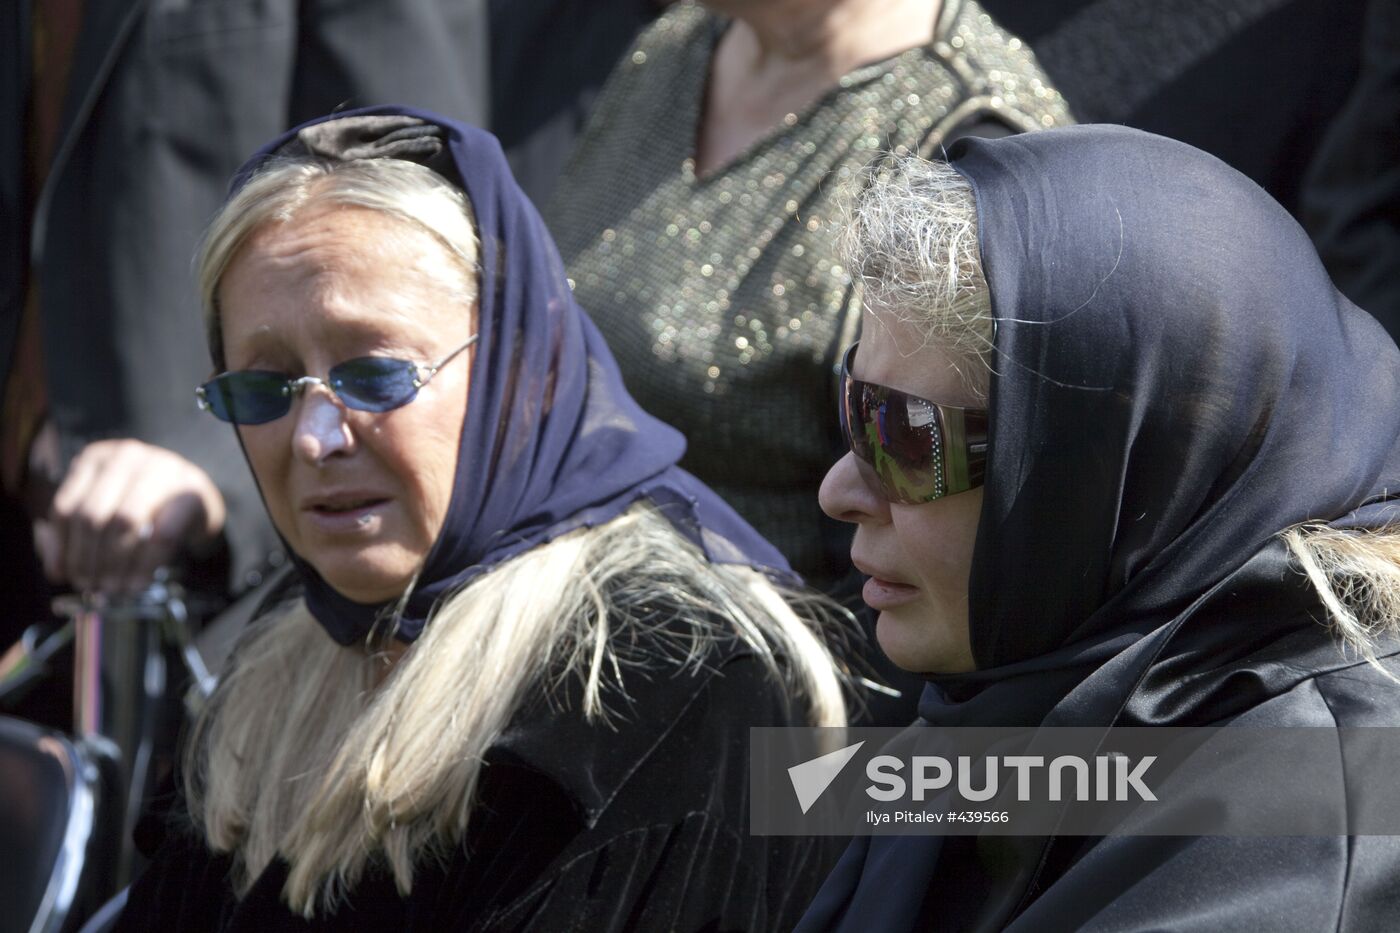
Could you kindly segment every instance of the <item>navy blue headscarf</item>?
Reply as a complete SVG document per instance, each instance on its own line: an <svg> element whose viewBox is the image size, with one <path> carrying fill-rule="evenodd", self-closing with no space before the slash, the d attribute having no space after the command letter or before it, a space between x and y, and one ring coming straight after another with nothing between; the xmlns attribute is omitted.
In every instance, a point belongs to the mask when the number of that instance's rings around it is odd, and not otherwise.
<svg viewBox="0 0 1400 933"><path fill-rule="evenodd" d="M603 524L645 498L713 561L748 564L794 581L783 557L708 488L676 466L686 446L681 434L643 411L624 389L618 368L602 337L574 299L552 240L532 204L516 185L497 141L489 133L430 114L394 106L342 112L303 124L268 144L247 162L232 182L234 193L267 162L280 157L308 156L333 160L393 157L425 164L464 190L474 213L480 239L479 331L451 501L442 527L394 632L404 642L417 638L434 606L469 580L509 558L578 527ZM365 638L389 607L354 603L330 587L305 560L295 556L311 611L336 641L347 645ZM214 362L224 365L215 334Z"/></svg>
<svg viewBox="0 0 1400 933"><path fill-rule="evenodd" d="M1292 568L1278 532L1309 519L1346 527L1378 527L1400 519L1391 497L1400 489L1400 353L1379 325L1335 290L1304 231L1262 189L1218 160L1185 144L1122 127L1080 126L994 140L966 139L952 147L950 161L975 189L982 260L998 325L989 400L990 457L970 583L970 631L977 672L931 678L920 704L922 726L1020 726L1199 725L1224 721L1327 671L1353 665L1319 622L1327 616L1305 578ZM1055 877L1046 839L979 840L914 837L863 838L853 843L801 925L800 930L1000 929ZM1118 878L1100 884L1100 898L1142 879ZM1152 927L1150 889L1143 892L1139 927ZM1240 863L1240 877L1270 868Z"/></svg>

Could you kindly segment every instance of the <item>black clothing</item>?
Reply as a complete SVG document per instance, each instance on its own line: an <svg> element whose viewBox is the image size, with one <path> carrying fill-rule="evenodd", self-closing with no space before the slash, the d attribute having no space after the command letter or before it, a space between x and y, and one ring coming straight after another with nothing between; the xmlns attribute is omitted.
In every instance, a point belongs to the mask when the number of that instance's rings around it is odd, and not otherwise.
<svg viewBox="0 0 1400 933"><path fill-rule="evenodd" d="M1400 398L1400 353L1375 321L1336 292L1304 232L1255 185L1217 160L1184 144L1119 127L1084 126L994 140L966 140L951 149L951 161L976 194L981 253L998 326L992 363L987 476L970 581L970 634L977 672L932 676L919 707L927 726L1400 726L1400 687L1341 648L1322 623L1327 613L1276 534L1309 519L1348 529L1381 527L1400 519L1400 409L1375 400ZM859 839L843 858L800 929L1380 929L1394 920L1400 839L947 838L910 836ZM1400 637L1381 634L1379 655L1400 655Z"/></svg>
<svg viewBox="0 0 1400 933"><path fill-rule="evenodd" d="M401 897L384 853L394 842L366 838L367 873L351 881L345 902L320 912L312 928L415 930L468 929L761 929L791 925L828 866L826 842L748 836L748 726L802 725L807 711L789 706L790 687L736 636L728 614L701 621L652 601L656 592L683 592L692 580L658 574L641 605L627 592L611 603L617 616L604 630L611 652L600 696L606 716L587 719L581 680L554 669L507 697L510 725L489 743L465 833L418 857L410 896ZM632 403L601 336L572 298L556 251L534 209L514 183L496 139L479 130L418 111L386 107L337 114L299 127L267 145L235 180L235 189L273 153L357 160L393 155L429 166L465 193L480 242L480 280L473 323L477 336L450 502L431 549L394 613L394 635L409 642L429 623L444 600L473 598L463 585L511 558L576 529L602 526L644 500L675 536L711 562L760 566L776 576L787 568L780 554L698 481L674 467L684 449L683 438ZM122 923L129 929L256 930L306 928L282 901L289 866L278 861L265 869L241 899L230 888L228 858L213 855L186 826L168 833L149 873L135 886ZM376 607L354 603L319 576L304 555L294 555L310 615L340 645L360 644L380 620ZM449 713L441 712L423 727L396 720L390 729L445 727ZM480 676L465 660L455 667L462 679ZM360 690L348 679L329 689ZM698 642L694 621L708 629ZM470 752L447 745L447 756Z"/></svg>
<svg viewBox="0 0 1400 933"><path fill-rule="evenodd" d="M781 930L793 926L836 854L830 840L748 835L748 732L744 726L791 725L801 720L763 664L745 649L733 649L698 670L653 658L647 668L624 666L628 698L610 694L611 724L583 722L575 684L563 710L542 698L522 713L488 754L478 804L467 839L440 863L417 866L411 896L399 898L388 871L368 874L335 913L306 924L278 898L287 873L284 862L271 865L242 900L235 900L229 885L229 858L211 854L188 829L170 828L148 872L136 882L118 930L245 931L336 929L411 931L468 930Z"/></svg>
<svg viewBox="0 0 1400 933"><path fill-rule="evenodd" d="M546 203L583 127L602 84L638 33L661 11L665 0L489 0L490 46L490 129L505 149L514 177L528 196L539 206Z"/></svg>
<svg viewBox="0 0 1400 933"><path fill-rule="evenodd" d="M1393 337L1400 336L1400 62L1400 5L1393 0L1211 0L1038 0L984 0L989 11L1029 43L1082 122L1115 122L1171 137L1208 151L1255 180L1305 225L1339 290L1384 323Z"/></svg>
<svg viewBox="0 0 1400 933"><path fill-rule="evenodd" d="M985 0L984 5L996 19L1028 43L1081 122L1119 123L1173 138L1210 152L1256 181L1296 217L1303 178L1327 129L1356 83L1360 63L1362 23L1367 0L1128 0Z"/></svg>
<svg viewBox="0 0 1400 933"><path fill-rule="evenodd" d="M976 190L981 245L998 329L989 402L991 413L986 490L970 585L972 644L983 684L1068 647L1080 664L1093 644L1096 664L1123 651L1119 636L1136 639L1195 609L1195 602L1284 529L1306 520L1333 520L1400 487L1400 408L1375 402L1400 397L1400 353L1378 325L1336 291L1303 230L1257 186L1219 161L1185 144L1122 128L1097 127L959 143L953 163Z"/></svg>
<svg viewBox="0 0 1400 933"><path fill-rule="evenodd" d="M1390 0L1372 0L1364 32L1363 71L1350 99L1324 138L1303 191L1303 218L1335 280L1350 299L1378 318L1394 338L1400 338L1400 4Z"/></svg>

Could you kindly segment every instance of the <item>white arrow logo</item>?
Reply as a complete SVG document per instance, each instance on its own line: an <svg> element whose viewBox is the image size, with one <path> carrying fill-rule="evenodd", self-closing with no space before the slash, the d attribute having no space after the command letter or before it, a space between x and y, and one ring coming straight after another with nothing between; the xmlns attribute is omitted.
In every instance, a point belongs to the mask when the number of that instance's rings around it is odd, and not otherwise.
<svg viewBox="0 0 1400 933"><path fill-rule="evenodd" d="M807 761L789 768L788 772L803 814L805 814L845 767L865 743L863 741Z"/></svg>

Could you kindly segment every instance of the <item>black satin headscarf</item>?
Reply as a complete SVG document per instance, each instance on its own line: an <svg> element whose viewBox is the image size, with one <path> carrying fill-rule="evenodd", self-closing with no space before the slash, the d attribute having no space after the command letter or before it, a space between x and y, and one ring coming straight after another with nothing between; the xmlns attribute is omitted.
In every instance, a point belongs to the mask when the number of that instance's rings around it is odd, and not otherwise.
<svg viewBox="0 0 1400 933"><path fill-rule="evenodd" d="M393 615L395 637L410 642L420 634L435 606L473 578L510 558L576 528L602 524L645 499L712 561L752 565L790 582L797 582L781 554L706 486L676 466L686 446L679 432L645 412L627 393L615 361L599 332L574 299L556 248L536 210L514 180L497 140L486 132L427 112L389 106L343 112L307 122L268 143L239 170L231 186L235 193L263 166L280 158L360 159L395 158L424 164L467 193L480 237L478 331L453 489L444 525L403 605L365 605L346 598L327 584L305 560L293 553L311 613L337 642L348 645L365 639L378 623ZM217 332L211 335L211 352L220 370L224 364Z"/></svg>
<svg viewBox="0 0 1400 933"><path fill-rule="evenodd" d="M1276 533L1305 520L1372 528L1400 518L1390 498L1400 485L1400 352L1378 324L1335 290L1302 229L1262 189L1215 158L1179 142L1122 127L1080 126L994 140L966 139L953 146L950 161L975 189L982 258L998 326L990 392L990 454L970 585L970 623L976 673L931 677L919 707L922 726L1191 725L1219 722L1324 671L1352 664L1318 622L1324 615L1303 577L1291 566ZM910 929L926 902L982 899L976 922L966 915L955 922L993 930L1013 915L1033 886L1047 884L1040 861L1046 839L1008 844L997 879L978 874L965 841L922 837L857 839L814 903L800 930Z"/></svg>

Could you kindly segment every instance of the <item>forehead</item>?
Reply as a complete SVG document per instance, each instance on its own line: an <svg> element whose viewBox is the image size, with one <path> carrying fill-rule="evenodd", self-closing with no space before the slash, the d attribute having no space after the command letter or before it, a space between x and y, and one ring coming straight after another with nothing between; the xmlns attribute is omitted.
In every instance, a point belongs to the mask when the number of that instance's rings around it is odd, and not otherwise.
<svg viewBox="0 0 1400 933"><path fill-rule="evenodd" d="M309 331L354 329L419 336L455 332L470 327L470 274L459 259L433 235L411 223L374 210L333 206L308 210L285 222L270 222L255 230L235 254L219 284L220 323L230 348L240 340L285 338Z"/></svg>
<svg viewBox="0 0 1400 933"><path fill-rule="evenodd" d="M986 366L982 361L955 354L927 339L915 326L891 311L878 311L867 308L863 314L859 348L852 364L852 376L862 381L876 383L943 404L969 408L985 407L985 399L973 388L986 382Z"/></svg>

